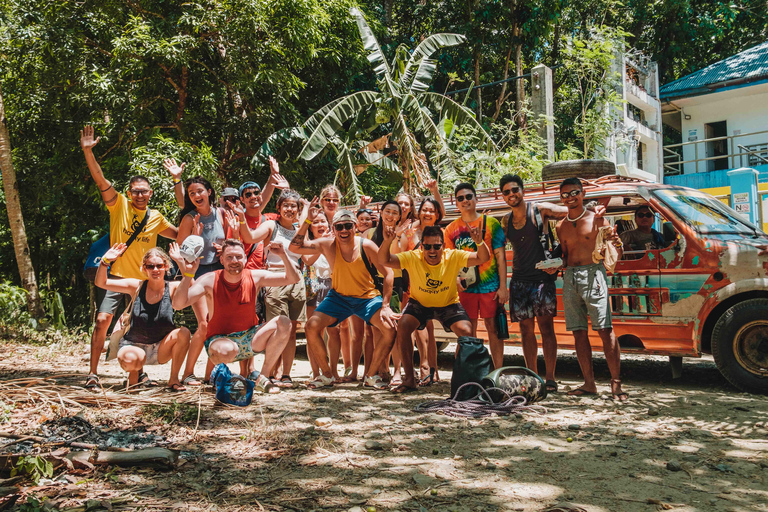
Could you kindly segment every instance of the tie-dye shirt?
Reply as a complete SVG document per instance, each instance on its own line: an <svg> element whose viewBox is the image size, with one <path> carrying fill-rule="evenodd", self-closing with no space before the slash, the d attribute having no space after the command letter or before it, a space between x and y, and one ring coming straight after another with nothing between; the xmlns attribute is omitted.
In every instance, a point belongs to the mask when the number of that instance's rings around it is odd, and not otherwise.
<svg viewBox="0 0 768 512"><path fill-rule="evenodd" d="M468 287L465 293L486 293L498 291L499 286L498 266L493 250L505 247L505 236L499 221L488 215L486 221L485 243L490 248L491 259L480 266L480 277L479 281ZM477 246L471 237L467 223L459 217L445 228L445 248L450 249L457 249L469 251L477 251ZM483 215L468 225L482 229Z"/></svg>

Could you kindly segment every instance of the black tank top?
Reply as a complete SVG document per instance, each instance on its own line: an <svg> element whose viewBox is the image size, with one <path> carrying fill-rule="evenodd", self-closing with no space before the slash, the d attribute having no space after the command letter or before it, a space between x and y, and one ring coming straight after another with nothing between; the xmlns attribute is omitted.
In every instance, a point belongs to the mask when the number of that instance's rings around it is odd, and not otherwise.
<svg viewBox="0 0 768 512"><path fill-rule="evenodd" d="M520 229L514 229L512 212L509 216L506 236L513 247L513 280L525 282L542 282L553 281L556 277L535 268L536 264L545 259L544 249L539 238L539 232L533 217L533 205L528 202L526 210L526 220L524 226Z"/></svg>
<svg viewBox="0 0 768 512"><path fill-rule="evenodd" d="M173 320L174 311L172 306L169 285L166 281L162 298L155 304L148 304L146 298L147 280L141 287L138 296L134 302L131 320L131 326L124 338L134 343L151 344L158 343L164 339L175 327Z"/></svg>

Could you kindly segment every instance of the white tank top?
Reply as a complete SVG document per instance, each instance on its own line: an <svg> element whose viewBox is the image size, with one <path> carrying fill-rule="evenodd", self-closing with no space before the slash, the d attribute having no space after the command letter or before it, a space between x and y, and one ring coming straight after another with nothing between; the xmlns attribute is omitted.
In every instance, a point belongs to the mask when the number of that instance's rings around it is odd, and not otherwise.
<svg viewBox="0 0 768 512"><path fill-rule="evenodd" d="M331 279L331 268L327 260L324 255L320 255L313 265L315 269L317 278L320 279Z"/></svg>
<svg viewBox="0 0 768 512"><path fill-rule="evenodd" d="M290 242L297 231L296 224L293 230L286 229L280 225L279 221L275 220L275 227L272 234L271 241L278 242L282 244L289 259L298 268L299 255L289 250ZM267 250L269 243L265 243L265 248L266 258L265 256L266 268L270 270L284 270L285 268L282 260L278 255L274 254Z"/></svg>

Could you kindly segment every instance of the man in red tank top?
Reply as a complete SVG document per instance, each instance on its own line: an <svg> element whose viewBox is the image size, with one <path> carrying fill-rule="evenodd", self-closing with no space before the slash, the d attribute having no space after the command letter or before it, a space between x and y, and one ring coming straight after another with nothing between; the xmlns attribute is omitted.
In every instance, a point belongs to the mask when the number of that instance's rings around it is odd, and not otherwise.
<svg viewBox="0 0 768 512"><path fill-rule="evenodd" d="M192 280L200 261L190 263L183 258L177 245L172 243L169 253L179 266L184 276L172 301L174 309L180 310L199 300L206 300L209 312L208 335L205 346L210 361L214 364L234 362L250 358L256 353L265 352L265 357L260 376L256 382L256 389L265 392L279 392L279 388L272 386L267 376L273 374L275 365L287 344L292 324L288 317L281 315L259 326L255 308L259 288L290 285L298 282L301 276L298 270L287 257L282 244L270 244L269 250L282 258L285 272L271 272L257 269L245 270L246 256L242 242L228 238L223 242L220 257L224 269L206 274L197 280Z"/></svg>

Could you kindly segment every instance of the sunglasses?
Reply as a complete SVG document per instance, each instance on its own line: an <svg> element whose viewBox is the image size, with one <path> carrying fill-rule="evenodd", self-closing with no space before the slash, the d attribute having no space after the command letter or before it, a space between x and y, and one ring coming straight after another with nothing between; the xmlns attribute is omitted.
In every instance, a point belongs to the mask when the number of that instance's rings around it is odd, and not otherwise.
<svg viewBox="0 0 768 512"><path fill-rule="evenodd" d="M145 196L150 194L152 190L146 189L131 189L130 191L132 195L140 195Z"/></svg>
<svg viewBox="0 0 768 512"><path fill-rule="evenodd" d="M333 228L337 231L347 231L352 230L355 226L355 224L351 222L348 222L344 223L335 224Z"/></svg>
<svg viewBox="0 0 768 512"><path fill-rule="evenodd" d="M235 203L239 200L239 197L235 196L226 196L225 195L224 200L227 201Z"/></svg>
<svg viewBox="0 0 768 512"><path fill-rule="evenodd" d="M520 191L520 187L509 187L511 188L504 189L502 192L503 195L506 196L510 195L512 193L516 194Z"/></svg>
<svg viewBox="0 0 768 512"><path fill-rule="evenodd" d="M257 196L260 192L256 192L250 191L249 192L245 192L243 193L243 197L247 199L253 196Z"/></svg>
<svg viewBox="0 0 768 512"><path fill-rule="evenodd" d="M338 199L324 198L326 199L323 199L324 202L334 203L338 203L341 201Z"/></svg>
<svg viewBox="0 0 768 512"><path fill-rule="evenodd" d="M468 194L456 197L457 202L461 202L466 201L464 200L471 201L474 197L475 195L471 193L468 193Z"/></svg>
<svg viewBox="0 0 768 512"><path fill-rule="evenodd" d="M641 213L636 213L636 217L639 218L652 218L656 215L650 212L646 213L639 212Z"/></svg>
<svg viewBox="0 0 768 512"><path fill-rule="evenodd" d="M364 208L366 209L359 209L357 212L358 216L359 215L363 213L373 214L371 213L373 213L371 209Z"/></svg>
<svg viewBox="0 0 768 512"><path fill-rule="evenodd" d="M443 243L435 244L429 244L423 243L422 246L424 250L439 250L443 247Z"/></svg>
<svg viewBox="0 0 768 512"><path fill-rule="evenodd" d="M165 264L145 264L144 267L148 270L152 270L161 269L165 268Z"/></svg>
<svg viewBox="0 0 768 512"><path fill-rule="evenodd" d="M582 191L578 189L575 189L570 192L560 193L562 199L566 199L569 197L575 197L579 195Z"/></svg>

